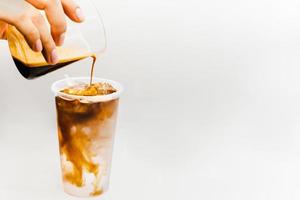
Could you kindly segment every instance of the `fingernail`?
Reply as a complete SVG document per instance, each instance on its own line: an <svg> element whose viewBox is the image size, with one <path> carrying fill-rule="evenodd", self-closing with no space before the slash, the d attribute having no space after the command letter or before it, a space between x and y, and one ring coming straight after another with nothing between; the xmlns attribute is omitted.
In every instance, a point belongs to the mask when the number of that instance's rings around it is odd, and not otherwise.
<svg viewBox="0 0 300 200"><path fill-rule="evenodd" d="M51 53L51 57L50 60L51 64L57 64L58 60L58 55L56 49L53 49Z"/></svg>
<svg viewBox="0 0 300 200"><path fill-rule="evenodd" d="M35 50L39 52L41 52L43 48L42 45L41 41L42 40L38 39L35 44Z"/></svg>
<svg viewBox="0 0 300 200"><path fill-rule="evenodd" d="M81 9L79 8L77 8L75 12L76 12L76 17L77 15L78 20L83 21L84 21L85 18L83 13Z"/></svg>
<svg viewBox="0 0 300 200"><path fill-rule="evenodd" d="M64 42L65 37L65 33L64 33L60 35L58 42L58 46L62 46Z"/></svg>

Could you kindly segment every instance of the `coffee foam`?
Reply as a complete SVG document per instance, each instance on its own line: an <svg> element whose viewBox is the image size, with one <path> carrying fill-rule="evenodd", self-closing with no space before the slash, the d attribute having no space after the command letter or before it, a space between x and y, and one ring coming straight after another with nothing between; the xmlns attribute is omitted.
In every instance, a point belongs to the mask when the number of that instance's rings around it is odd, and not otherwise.
<svg viewBox="0 0 300 200"><path fill-rule="evenodd" d="M123 90L123 87L117 82L111 80L99 78L94 77L93 80L95 83L107 83L111 85L115 90L116 88L116 92L110 93L112 94L93 96L82 96L67 94L61 91L67 88L71 87L77 84L89 84L90 78L91 77L73 77L71 78L67 78L54 82L51 88L55 95L60 97L66 100L70 100L70 101L74 100L78 100L82 103L89 103L104 102L114 100L119 98Z"/></svg>

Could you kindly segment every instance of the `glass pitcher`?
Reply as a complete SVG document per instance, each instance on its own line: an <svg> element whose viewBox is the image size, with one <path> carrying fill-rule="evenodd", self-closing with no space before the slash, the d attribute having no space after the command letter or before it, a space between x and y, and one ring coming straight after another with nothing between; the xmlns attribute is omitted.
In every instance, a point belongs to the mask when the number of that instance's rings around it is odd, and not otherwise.
<svg viewBox="0 0 300 200"><path fill-rule="evenodd" d="M85 15L85 20L81 23L76 23L67 18L67 31L65 37L65 41L63 46L57 48L59 62L54 65L48 65L41 52L34 52L29 46L20 32L13 26L9 26L7 32L7 38L11 54L15 64L21 74L28 79L33 79L51 72L77 61L90 57L94 58L104 53L106 49L106 35L105 30L101 16L93 2L90 0L76 0Z"/></svg>

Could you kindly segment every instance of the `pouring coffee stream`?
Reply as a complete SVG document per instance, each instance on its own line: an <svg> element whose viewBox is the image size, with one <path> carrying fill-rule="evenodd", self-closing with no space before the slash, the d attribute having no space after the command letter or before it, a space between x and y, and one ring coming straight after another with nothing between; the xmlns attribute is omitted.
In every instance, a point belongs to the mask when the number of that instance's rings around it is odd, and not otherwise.
<svg viewBox="0 0 300 200"><path fill-rule="evenodd" d="M27 79L33 79L41 76L66 66L70 64L89 57L93 59L90 76L91 76L90 84L92 84L92 79L94 70L94 66L96 61L96 54L84 49L76 48L57 47L59 58L59 62L54 65L49 65L46 61L43 56L41 52L35 52L30 48L25 39L23 35L13 26L8 26L7 37L10 51L15 64L21 74Z"/></svg>

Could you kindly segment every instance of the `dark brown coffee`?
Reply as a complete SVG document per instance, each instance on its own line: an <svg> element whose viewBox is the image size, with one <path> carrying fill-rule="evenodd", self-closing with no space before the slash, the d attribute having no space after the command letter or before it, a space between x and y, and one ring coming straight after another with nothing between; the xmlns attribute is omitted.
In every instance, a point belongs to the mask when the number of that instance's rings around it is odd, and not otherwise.
<svg viewBox="0 0 300 200"><path fill-rule="evenodd" d="M56 70L61 68L72 63L78 61L76 60L63 63L59 63L55 65L48 65L37 67L30 67L21 61L15 58L13 58L15 64L20 73L22 74L24 78L29 79L33 79L39 77Z"/></svg>
<svg viewBox="0 0 300 200"><path fill-rule="evenodd" d="M42 52L35 52L30 48L25 39L23 35L13 26L9 26L7 32L7 38L9 45L10 51L15 64L21 74L27 79L33 79L51 72L61 68L74 62L90 57L93 59L93 62L91 70L91 81L92 83L92 78L94 66L96 59L96 55L92 53L85 49L70 48L62 47L57 47L58 57L59 55L59 60L58 64L53 65L49 65L44 58Z"/></svg>
<svg viewBox="0 0 300 200"><path fill-rule="evenodd" d="M46 65L31 67L27 65L29 64L24 63L21 61L13 57L14 62L19 72L22 74L24 78L28 79L32 79L37 78L46 74L52 72L65 66L80 60L85 58L76 59L69 61L63 62L53 65ZM93 61L91 69L91 83L92 81L93 74L95 62L96 60L96 56L94 55L89 56L93 59Z"/></svg>

